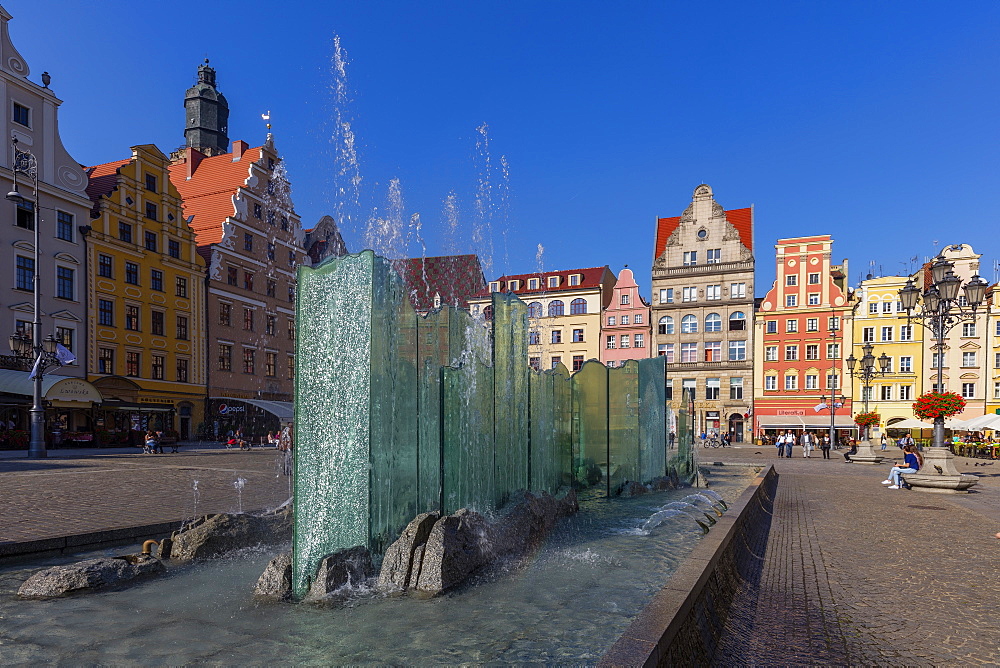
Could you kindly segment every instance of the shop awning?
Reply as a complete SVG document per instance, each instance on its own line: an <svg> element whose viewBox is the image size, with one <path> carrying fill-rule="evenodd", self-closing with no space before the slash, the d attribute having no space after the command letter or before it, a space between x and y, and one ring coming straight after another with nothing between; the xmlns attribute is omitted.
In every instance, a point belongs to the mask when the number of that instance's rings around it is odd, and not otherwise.
<svg viewBox="0 0 1000 668"><path fill-rule="evenodd" d="M765 415L758 415L758 429L816 429L829 428L831 424L829 415L776 416ZM837 429L851 429L856 427L852 417L848 415L836 415L834 425Z"/></svg>
<svg viewBox="0 0 1000 668"><path fill-rule="evenodd" d="M42 393L44 399L65 402L73 402L84 403L101 402L103 398L99 390L84 379L49 374L42 377ZM5 369L0 369L0 392L31 397L34 391L34 381L29 378L30 372Z"/></svg>
<svg viewBox="0 0 1000 668"><path fill-rule="evenodd" d="M270 401L264 400L238 399L222 397L213 397L212 401L221 401L226 402L239 401L257 407L270 413L283 422L291 422L294 418L294 402Z"/></svg>

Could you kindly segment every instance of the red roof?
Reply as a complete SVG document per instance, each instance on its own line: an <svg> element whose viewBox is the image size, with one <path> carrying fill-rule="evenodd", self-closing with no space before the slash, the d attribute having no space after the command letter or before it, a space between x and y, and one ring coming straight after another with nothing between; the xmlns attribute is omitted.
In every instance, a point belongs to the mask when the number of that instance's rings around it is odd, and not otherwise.
<svg viewBox="0 0 1000 668"><path fill-rule="evenodd" d="M85 168L89 179L86 191L88 196L94 203L94 210L96 211L101 197L111 194L117 188L118 169L130 162L130 158Z"/></svg>
<svg viewBox="0 0 1000 668"><path fill-rule="evenodd" d="M572 291L587 288L596 288L601 286L606 275L610 275L612 286L615 281L615 277L606 264L605 266L588 268L546 272L539 272L517 275L508 275L502 276L491 282L500 282L501 291L519 295L532 294L548 294L563 291ZM559 276L561 279L558 287L548 287L548 277ZM569 285L569 275L580 274L581 278L579 285ZM532 278L539 278L539 288L528 289L528 280ZM519 287L515 290L509 290L510 281L519 280ZM488 289L475 297L487 297L491 294Z"/></svg>
<svg viewBox="0 0 1000 668"><path fill-rule="evenodd" d="M223 236L222 224L227 218L236 215L233 198L238 188L244 186L250 175L251 164L260 159L262 146L245 150L238 161L234 161L232 153L203 158L195 165L191 178L187 177L189 166L187 162L177 162L170 166L170 178L182 198L185 219L191 218L190 225L196 236L196 244L201 247L220 242ZM186 158L191 161L192 149Z"/></svg>
<svg viewBox="0 0 1000 668"><path fill-rule="evenodd" d="M442 305L452 305L468 309L468 299L483 291L486 286L478 257L473 254L404 259L391 261L403 280L415 309L419 311L428 311L434 308L434 295L438 293Z"/></svg>
<svg viewBox="0 0 1000 668"><path fill-rule="evenodd" d="M752 250L752 208L742 208L744 209L729 210L725 211L728 222L734 226L739 233L741 241L748 249ZM659 257L663 253L669 238L677 227L681 217L658 218L655 244L654 259Z"/></svg>

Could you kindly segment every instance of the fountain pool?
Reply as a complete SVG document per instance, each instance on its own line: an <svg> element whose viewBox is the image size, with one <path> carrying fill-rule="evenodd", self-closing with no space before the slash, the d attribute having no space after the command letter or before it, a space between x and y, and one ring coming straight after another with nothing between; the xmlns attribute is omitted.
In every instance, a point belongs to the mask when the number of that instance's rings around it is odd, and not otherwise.
<svg viewBox="0 0 1000 668"><path fill-rule="evenodd" d="M14 596L19 585L36 569L83 558L123 553L121 549L0 568L0 654L5 664L158 664L213 663L266 665L283 664L324 664L593 663L612 644L703 535L690 515L677 515L647 533L641 527L665 505L700 491L695 487L625 499L607 499L592 491L582 496L580 513L562 521L541 550L531 558L479 576L466 588L428 601L406 596L387 598L360 587L350 592L348 601L328 606L305 604L258 604L249 595L268 559L286 548L247 550L224 558L171 569L168 575L127 590L40 601L21 601ZM712 489L732 504L755 474L752 469L728 467L710 480Z"/></svg>

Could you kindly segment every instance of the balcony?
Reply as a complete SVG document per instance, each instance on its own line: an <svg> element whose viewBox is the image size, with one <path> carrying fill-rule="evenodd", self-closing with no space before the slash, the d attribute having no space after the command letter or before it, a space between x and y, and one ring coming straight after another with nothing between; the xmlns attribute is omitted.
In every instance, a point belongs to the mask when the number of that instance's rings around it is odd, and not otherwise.
<svg viewBox="0 0 1000 668"><path fill-rule="evenodd" d="M652 278L659 278L689 276L696 276L712 274L728 274L738 272L754 272L754 264L752 261L728 262L688 266L661 268L652 268Z"/></svg>
<svg viewBox="0 0 1000 668"><path fill-rule="evenodd" d="M752 370L753 365L752 360L746 360L732 361L727 360L723 361L715 361L681 362L667 363L668 372L700 371L725 370Z"/></svg>

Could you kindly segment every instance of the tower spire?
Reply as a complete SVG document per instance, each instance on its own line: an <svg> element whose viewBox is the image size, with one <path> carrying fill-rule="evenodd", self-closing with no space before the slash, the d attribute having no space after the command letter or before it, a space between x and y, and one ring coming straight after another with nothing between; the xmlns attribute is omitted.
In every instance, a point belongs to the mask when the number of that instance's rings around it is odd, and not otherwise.
<svg viewBox="0 0 1000 668"><path fill-rule="evenodd" d="M215 69L209 65L209 59L205 58L204 63L198 66L197 83L186 91L185 100L186 122L184 134L186 146L194 148L208 155L215 155L228 152L229 148L228 125L229 107L225 96L217 90L216 75Z"/></svg>

